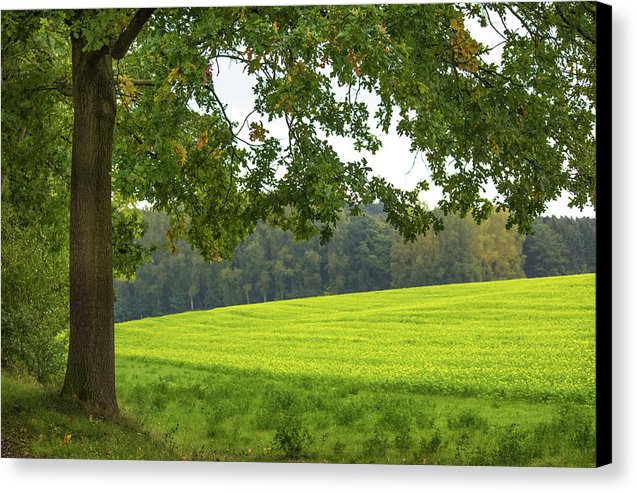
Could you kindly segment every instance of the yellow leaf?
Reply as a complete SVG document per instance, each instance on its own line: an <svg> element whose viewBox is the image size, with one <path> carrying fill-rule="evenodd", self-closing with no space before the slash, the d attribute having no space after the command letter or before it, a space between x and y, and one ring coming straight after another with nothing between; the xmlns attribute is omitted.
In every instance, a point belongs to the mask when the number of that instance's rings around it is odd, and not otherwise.
<svg viewBox="0 0 637 493"><path fill-rule="evenodd" d="M63 442L64 444L68 444L71 439L72 435L73 434L65 434L63 438Z"/></svg>
<svg viewBox="0 0 637 493"><path fill-rule="evenodd" d="M250 125L250 130L249 134L250 140L255 141L265 141L266 135L266 131L261 122L251 122Z"/></svg>
<svg viewBox="0 0 637 493"><path fill-rule="evenodd" d="M348 54L348 58L356 75L360 78L361 74L360 65L361 61L356 53L351 49L349 49Z"/></svg>
<svg viewBox="0 0 637 493"><path fill-rule="evenodd" d="M173 146L178 158L177 162L178 166L183 167L186 162L187 158L187 151L185 147L180 143L174 143Z"/></svg>
<svg viewBox="0 0 637 493"><path fill-rule="evenodd" d="M175 80L179 77L179 67L176 67L172 69L168 76L168 80L169 82L173 82Z"/></svg>
<svg viewBox="0 0 637 493"><path fill-rule="evenodd" d="M196 144L198 150L202 150L205 145L208 144L208 139L207 135L208 131L204 130L200 135L197 142L197 146Z"/></svg>
<svg viewBox="0 0 637 493"><path fill-rule="evenodd" d="M451 20L450 25L455 32L450 39L455 60L458 67L471 73L475 73L480 67L478 58L481 47L479 43L475 41L465 29L463 16L459 16Z"/></svg>
<svg viewBox="0 0 637 493"><path fill-rule="evenodd" d="M119 85L121 89L123 94L122 101L125 107L129 108L131 103L133 99L136 94L136 88L132 80L127 76L125 75L119 78Z"/></svg>

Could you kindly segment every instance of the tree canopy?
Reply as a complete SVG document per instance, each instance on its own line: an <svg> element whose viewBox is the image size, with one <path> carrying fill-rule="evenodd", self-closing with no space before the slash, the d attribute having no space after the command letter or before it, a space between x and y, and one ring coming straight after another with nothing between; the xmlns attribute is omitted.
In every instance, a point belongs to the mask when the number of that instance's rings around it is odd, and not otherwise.
<svg viewBox="0 0 637 493"><path fill-rule="evenodd" d="M595 10L592 2L567 3L378 5L160 9L153 12L125 57L114 41L139 17L137 10L53 11L5 12L3 23L3 117L6 139L14 143L23 128L34 139L46 131L65 153L61 133L69 137L69 111L47 126L38 115L46 114L51 121L70 101L64 96L71 84L68 35L86 37L85 51L109 49L113 53L118 103L112 179L116 193L128 202L145 200L172 215L170 235L186 237L210 258L227 257L258 219L269 220L305 238L317 232L328 239L344 203L354 207L380 198L387 207L388 220L408 238L440 226L435 217L418 205L417 191L398 191L381 178L373 177L365 160L342 163L331 142L333 136L351 137L357 148L376 151L380 144L379 135L397 121L398 132L412 139L412 150L423 153L431 172L431 183L420 183L421 190L435 184L443 188L442 210L485 217L493 205L511 211L510 222L526 230L548 201L568 191L575 207L594 203ZM231 121L214 83L225 58L254 78L254 111L243 121ZM467 25L491 30L501 53L499 61L488 57L494 47L477 42ZM290 135L284 142L268 133L272 120L285 121ZM377 94L379 103L373 116L362 92ZM499 195L490 201L483 192L492 182ZM59 168L69 159L51 159ZM4 159L8 174L14 160Z"/></svg>

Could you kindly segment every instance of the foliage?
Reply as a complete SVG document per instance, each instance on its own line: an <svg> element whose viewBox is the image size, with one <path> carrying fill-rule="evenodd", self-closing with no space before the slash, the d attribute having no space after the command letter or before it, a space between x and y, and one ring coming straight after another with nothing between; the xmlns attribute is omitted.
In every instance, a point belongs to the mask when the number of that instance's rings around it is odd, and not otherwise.
<svg viewBox="0 0 637 493"><path fill-rule="evenodd" d="M534 223L534 233L527 236L524 245L524 254L526 258L524 269L527 277L533 277L550 275L571 274L581 272L594 272L596 268L596 224L594 219L588 218L581 218L577 220L571 220L564 218L551 217L549 218L538 218Z"/></svg>
<svg viewBox="0 0 637 493"><path fill-rule="evenodd" d="M482 220L493 207L509 209L508 225L517 224L526 232L532 221L563 189L571 194L574 207L594 203L595 7L582 3L371 5L156 9L129 52L115 54L119 106L114 155L113 184L125 201L146 200L170 215L173 237L185 237L209 259L228 256L259 220L266 220L305 238L318 232L323 240L329 239L345 204L355 208L380 198L390 222L408 239L441 226L440 218L417 203L418 191L432 184L442 187L444 197L439 205L446 212L472 213ZM71 114L68 97L70 58L67 36L84 37L84 51L118 50L118 39L135 20L136 10L115 10L6 12L3 18L3 97L10 114L34 115L27 128L30 136L40 120L56 141L67 135ZM349 137L356 149L375 152L381 145L375 131L387 131L396 116L398 132L411 138L413 150L425 155L431 170L431 183L421 183L417 189L406 193L371 175L365 159L343 163L331 143L332 137ZM228 59L252 77L254 108L242 123L230 119L214 78ZM501 37L502 58L497 62L488 56L494 48L477 41L480 29L488 29ZM23 127L20 118L4 117L6 136L17 136ZM491 180L499 195L491 202L479 192ZM363 97L363 92L377 95L376 113ZM284 124L288 135L280 141L272 125ZM376 130L367 120L374 115Z"/></svg>
<svg viewBox="0 0 637 493"><path fill-rule="evenodd" d="M278 427L275 432L273 442L276 449L280 451L285 459L292 460L296 460L301 459L306 456L306 448L310 439L308 431L303 425L298 416L289 412L285 412Z"/></svg>
<svg viewBox="0 0 637 493"><path fill-rule="evenodd" d="M144 221L140 212L137 208L114 201L112 208L113 248L113 268L114 274L118 279L133 280L139 267L150 260L152 253L156 250L156 246L145 247L139 240L145 233L148 225Z"/></svg>
<svg viewBox="0 0 637 493"><path fill-rule="evenodd" d="M41 381L58 378L63 370L68 324L68 204L70 169L70 150L68 146L71 124L70 101L59 91L53 90L66 75L69 50L54 18L48 19L26 12L3 13L2 20L2 314L2 368L25 371Z"/></svg>
<svg viewBox="0 0 637 493"><path fill-rule="evenodd" d="M18 216L9 205L4 205L2 211L2 368L24 372L44 382L60 377L63 371L68 333L68 252L52 244L43 227L24 228L19 224Z"/></svg>
<svg viewBox="0 0 637 493"><path fill-rule="evenodd" d="M530 236L524 246L524 252L527 258L527 263L525 270L528 277L536 277L562 275L566 274L567 260L568 251L565 240L545 223L538 222L535 229L534 234Z"/></svg>

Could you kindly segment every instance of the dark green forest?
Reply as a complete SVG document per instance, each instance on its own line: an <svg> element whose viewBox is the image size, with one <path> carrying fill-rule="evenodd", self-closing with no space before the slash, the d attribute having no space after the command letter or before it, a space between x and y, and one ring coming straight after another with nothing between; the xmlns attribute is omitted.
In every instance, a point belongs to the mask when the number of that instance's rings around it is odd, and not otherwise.
<svg viewBox="0 0 637 493"><path fill-rule="evenodd" d="M503 212L494 214L479 225L470 217L448 216L445 220L446 229L439 234L419 237L415 242L406 242L385 221L382 205L373 205L366 208L363 215L343 217L329 243L321 245L318 238L297 242L292 234L259 223L254 232L237 249L232 259L210 264L183 242L172 242L167 216L155 212L141 211L149 226L142 240L143 247L155 248L151 261L142 266L133 281L115 280L116 297L115 310L116 322L215 307L303 297L418 286L596 272L595 218L541 217L535 220L532 234L523 237L515 228L506 230L507 215Z"/></svg>

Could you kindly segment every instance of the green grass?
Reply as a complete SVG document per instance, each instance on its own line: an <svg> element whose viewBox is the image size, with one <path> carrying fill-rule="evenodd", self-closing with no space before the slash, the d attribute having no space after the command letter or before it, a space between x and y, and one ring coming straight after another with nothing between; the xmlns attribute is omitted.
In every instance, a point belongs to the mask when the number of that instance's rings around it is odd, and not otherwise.
<svg viewBox="0 0 637 493"><path fill-rule="evenodd" d="M188 459L178 449L152 436L137 423L123 417L116 420L105 421L95 416L86 414L81 407L59 397L59 389L43 386L30 379L12 375L2 374L2 457L45 458L170 460Z"/></svg>
<svg viewBox="0 0 637 493"><path fill-rule="evenodd" d="M553 278L427 287L296 300L216 309L124 323L116 325L117 392L122 411L168 453L181 457L209 460L560 466L591 467L595 465L594 390L595 325L594 274Z"/></svg>
<svg viewBox="0 0 637 493"><path fill-rule="evenodd" d="M296 300L195 312L119 324L116 331L118 390L122 407L160 434L211 460L293 460L347 462L594 466L594 372L595 338L594 275L577 276L429 287Z"/></svg>
<svg viewBox="0 0 637 493"><path fill-rule="evenodd" d="M390 386L417 392L531 398L536 400L565 399L588 403L594 402L595 315L593 275L552 278L452 285L373 292L231 307L155 318L118 324L116 338L119 357L212 370L222 367L249 372L256 371L281 376L299 376L328 379L345 377L360 384Z"/></svg>

